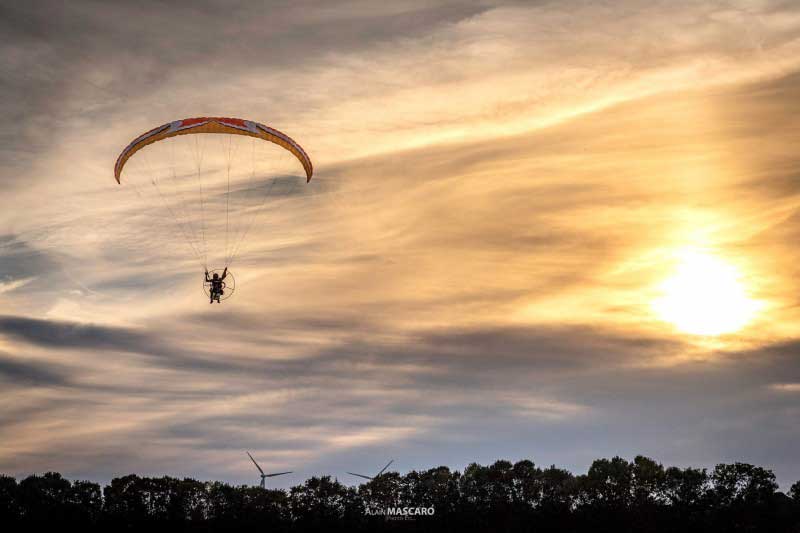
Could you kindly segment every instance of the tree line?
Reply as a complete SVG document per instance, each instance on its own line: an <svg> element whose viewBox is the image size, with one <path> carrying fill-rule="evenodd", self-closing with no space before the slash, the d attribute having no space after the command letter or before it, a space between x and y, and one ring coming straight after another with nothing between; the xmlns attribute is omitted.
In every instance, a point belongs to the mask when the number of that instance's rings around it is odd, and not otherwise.
<svg viewBox="0 0 800 533"><path fill-rule="evenodd" d="M721 464L711 470L665 466L640 455L630 462L620 457L595 460L585 474L577 475L556 467L540 468L527 459L514 463L502 460L487 466L472 463L460 473L445 466L401 475L393 471L353 488L327 476L313 477L287 490L244 486L186 478L125 476L116 478L104 487L90 481L70 481L53 472L18 480L0 475L0 526L34 527L48 524L84 530L134 530L207 531L258 530L279 532L305 530L344 531L402 530L407 531L490 531L695 532L719 531L800 532L800 482L794 484L787 493L780 492L772 471L745 463Z"/></svg>

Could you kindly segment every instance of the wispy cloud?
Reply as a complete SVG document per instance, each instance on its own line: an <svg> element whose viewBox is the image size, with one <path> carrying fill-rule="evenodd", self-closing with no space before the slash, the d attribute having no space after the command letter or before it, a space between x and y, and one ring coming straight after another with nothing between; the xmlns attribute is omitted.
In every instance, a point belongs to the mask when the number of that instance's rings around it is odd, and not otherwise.
<svg viewBox="0 0 800 533"><path fill-rule="evenodd" d="M0 160L7 207L0 214L0 290L7 308L0 320L0 471L16 474L57 468L72 476L104 478L133 471L250 481L249 448L269 467L336 472L397 455L400 468L524 456L578 468L599 455L645 453L676 464L744 460L775 466L783 482L797 479L797 412L792 403L800 372L797 365L799 192L797 174L800 12L784 2L618 2L614 4L407 1L282 4L42 3L0 6ZM315 179L281 194L263 215L234 268L239 289L225 305L210 306L200 292L201 273L179 235L167 232L165 215L113 181L111 170L117 152L141 131L177 118L204 114L242 116L274 125L301 141L315 162ZM668 274L675 250L703 245L738 266L750 291L767 305L767 312L738 334L718 339L685 338L657 320L649 308L657 283Z"/></svg>

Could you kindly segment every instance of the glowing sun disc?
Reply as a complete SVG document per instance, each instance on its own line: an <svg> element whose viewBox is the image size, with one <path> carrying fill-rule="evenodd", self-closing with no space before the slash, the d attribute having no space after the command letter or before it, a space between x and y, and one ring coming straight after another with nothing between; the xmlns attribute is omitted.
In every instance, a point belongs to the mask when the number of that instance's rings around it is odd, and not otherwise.
<svg viewBox="0 0 800 533"><path fill-rule="evenodd" d="M714 336L738 331L751 321L762 305L758 302L751 299L740 281L741 277L737 269L714 256L706 253L691 251L679 255L680 261L673 275L662 283L659 288L661 296L652 303L653 310L664 321L672 324L679 330L687 334Z"/></svg>

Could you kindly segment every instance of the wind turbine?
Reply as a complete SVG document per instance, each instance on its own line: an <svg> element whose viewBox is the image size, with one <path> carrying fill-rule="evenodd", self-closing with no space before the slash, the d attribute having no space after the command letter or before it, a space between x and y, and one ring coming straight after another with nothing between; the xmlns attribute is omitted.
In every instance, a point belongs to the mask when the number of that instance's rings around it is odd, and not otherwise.
<svg viewBox="0 0 800 533"><path fill-rule="evenodd" d="M376 475L372 477L360 474L350 472L346 472L351 475L356 476L370 480L373 480L377 478L382 475L387 468L392 464L394 460L392 459L385 465Z"/></svg>
<svg viewBox="0 0 800 533"><path fill-rule="evenodd" d="M266 478L271 477L292 473L291 471L266 474L258 464L249 452L246 452L249 457L259 471L261 477L260 488L266 488L266 484L265 482Z"/></svg>

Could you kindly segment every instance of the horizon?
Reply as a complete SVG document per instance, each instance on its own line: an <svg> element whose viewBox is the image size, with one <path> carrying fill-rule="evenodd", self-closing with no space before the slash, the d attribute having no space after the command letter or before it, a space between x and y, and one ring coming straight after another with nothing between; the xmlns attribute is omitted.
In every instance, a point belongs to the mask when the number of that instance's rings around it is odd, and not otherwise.
<svg viewBox="0 0 800 533"><path fill-rule="evenodd" d="M462 468L454 468L443 464L427 468L414 468L403 471L393 468L387 468L370 478L356 473L345 472L344 477L354 479L350 483L345 479L340 479L336 473L320 473L309 475L295 483L282 486L270 486L260 487L260 479L257 484L249 483L230 483L224 480L197 479L190 476L173 476L167 473L159 475L140 475L132 472L118 475L109 480L75 479L63 478L73 482L86 481L108 486L115 480L130 476L157 478L190 479L203 483L218 483L227 484L233 487L262 488L268 490L284 490L303 485L310 480L328 478L344 486L357 488L375 481L384 475L396 474L400 477L407 476L412 473L423 473L444 468L452 474L464 475L465 471L474 465L484 469L494 468L498 463L506 462L512 466L519 463L530 462L533 468L540 470L557 469L566 471L572 476L576 478L587 475L565 469L558 465L539 465L529 458L521 458L517 460L498 459L485 464L471 462ZM640 458L646 461L653 461L653 459L640 454L633 458L612 457L598 458L592 463L621 459L633 467L634 460ZM763 468L758 465L753 465L738 463L720 463L709 469L703 468L697 469L706 472L710 484L713 485L712 476L716 467L730 466L737 464L743 464L757 468ZM788 495L790 491L799 487L800 479L787 487L778 487L777 491ZM655 460L656 465L666 470L675 467L681 469L692 469L692 466L685 467L681 465L665 465ZM60 472L45 472L31 473L30 477L42 477L48 474L61 474ZM305 475L300 471L285 473L294 474L294 478ZM394 466L395 460L391 460L390 464ZM21 476L16 482L23 481ZM255 474L258 478L261 474Z"/></svg>

